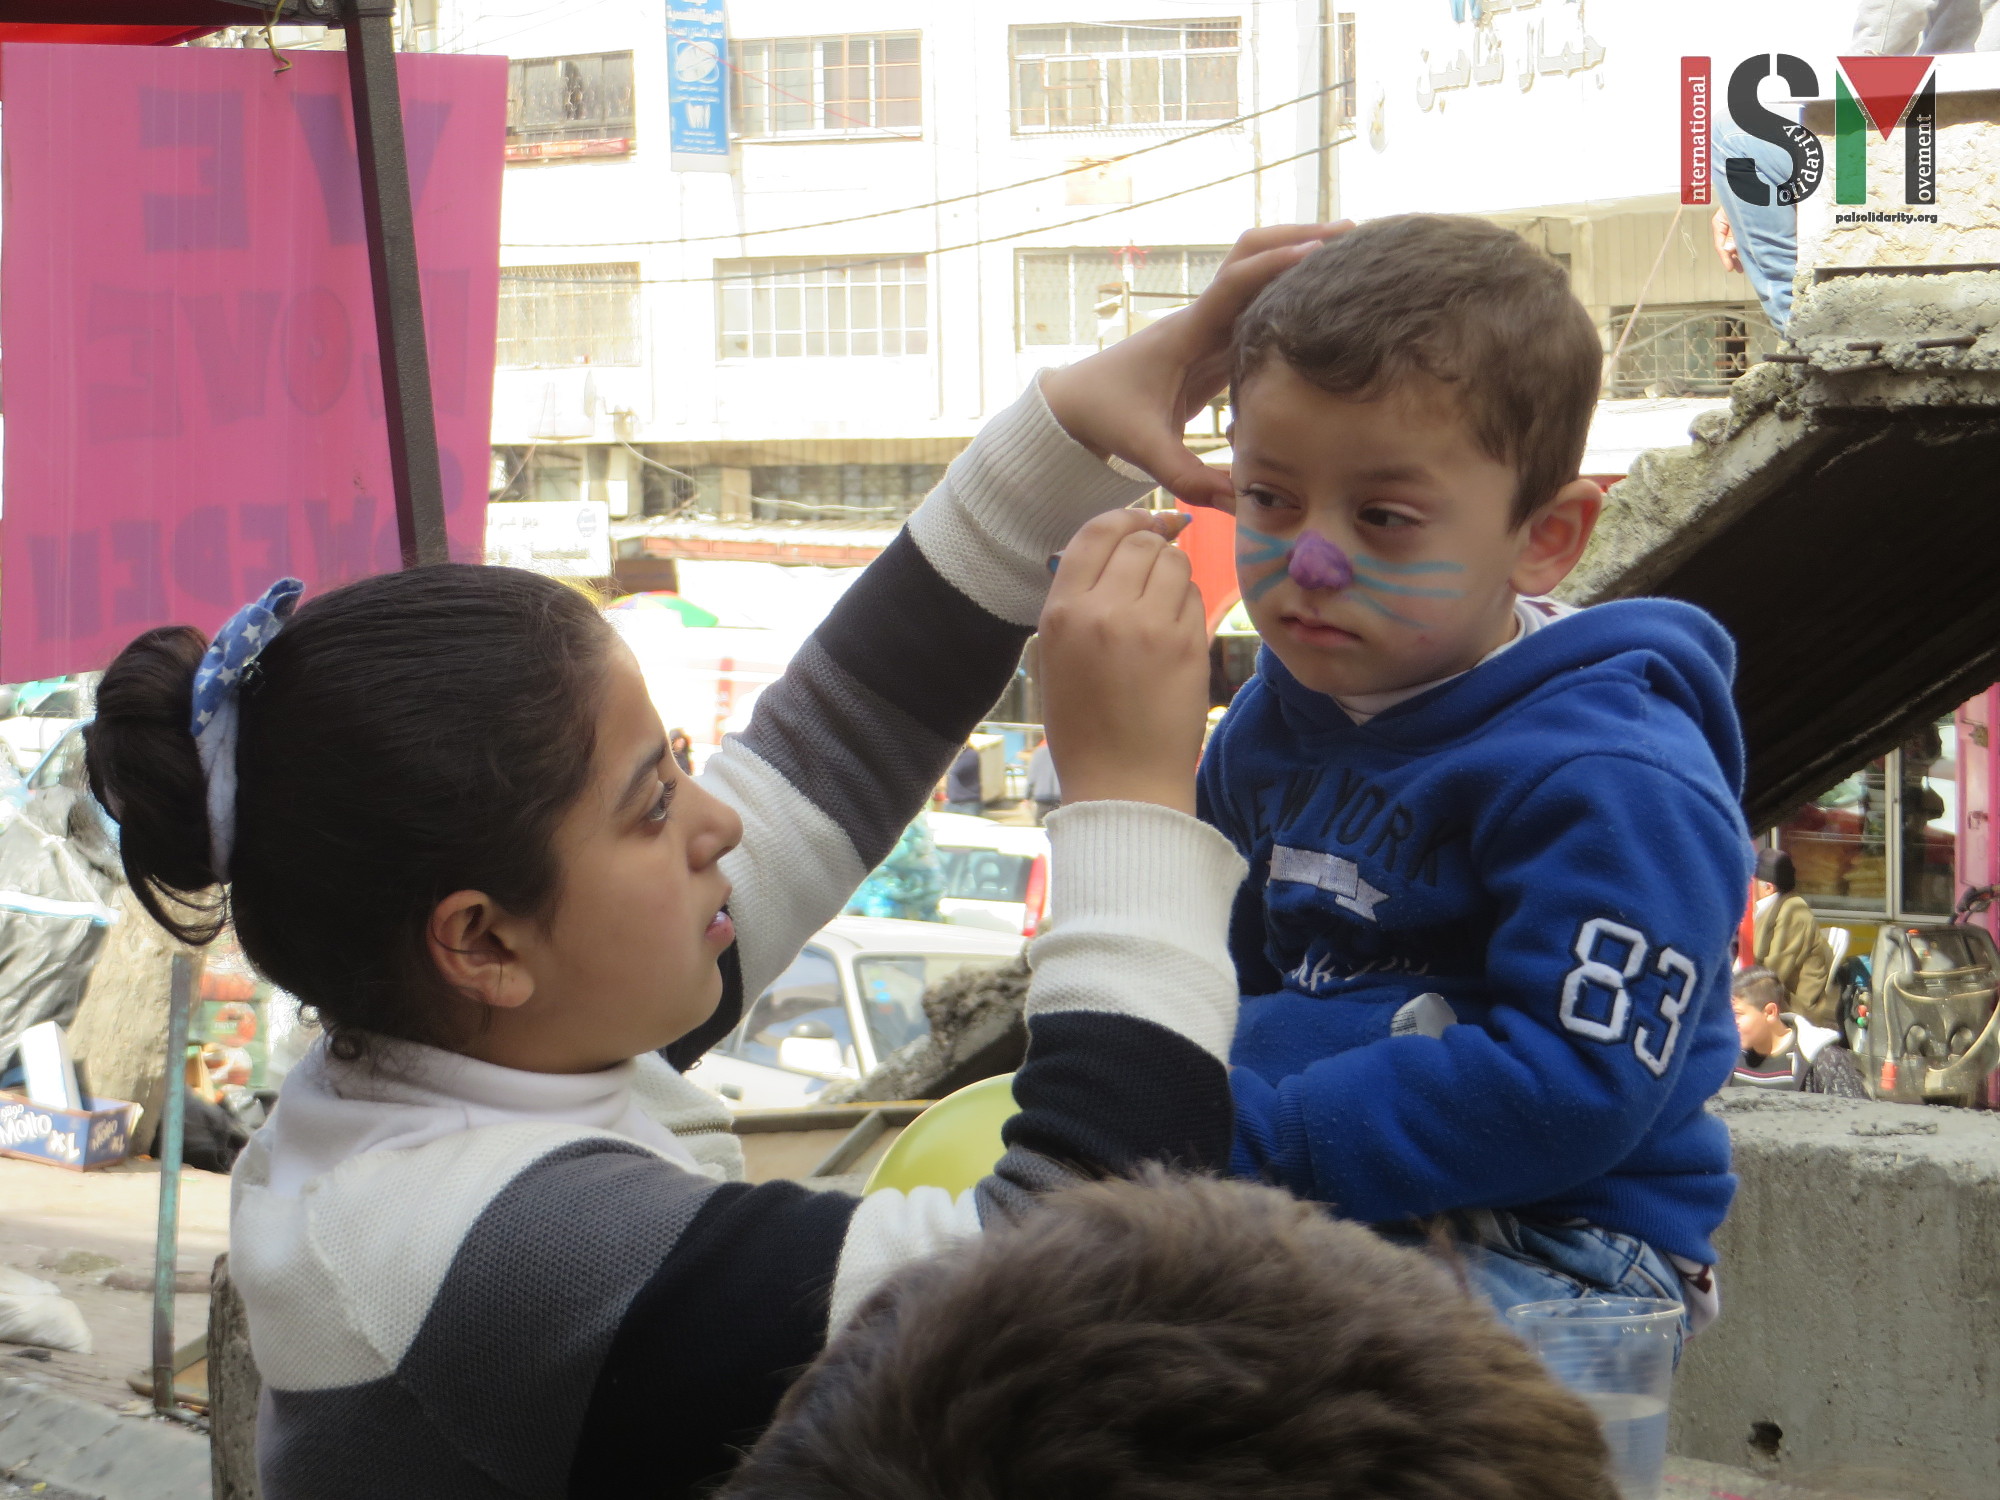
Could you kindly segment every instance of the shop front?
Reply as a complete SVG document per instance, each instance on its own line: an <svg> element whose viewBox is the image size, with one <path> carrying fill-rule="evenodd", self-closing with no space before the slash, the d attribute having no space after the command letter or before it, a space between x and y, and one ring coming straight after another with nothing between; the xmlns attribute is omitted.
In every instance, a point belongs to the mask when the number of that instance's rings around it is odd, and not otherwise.
<svg viewBox="0 0 2000 1500"><path fill-rule="evenodd" d="M1991 688L1828 788L1781 821L1764 839L1792 855L1800 893L1817 912L1823 927L1848 932L1847 954L1869 955L1882 923L1933 924L1950 920L1961 891L2000 881L1999 849L1990 835L1991 790L1995 782L1990 726L2000 702L2000 688ZM1990 913L1978 919L1991 927Z"/></svg>

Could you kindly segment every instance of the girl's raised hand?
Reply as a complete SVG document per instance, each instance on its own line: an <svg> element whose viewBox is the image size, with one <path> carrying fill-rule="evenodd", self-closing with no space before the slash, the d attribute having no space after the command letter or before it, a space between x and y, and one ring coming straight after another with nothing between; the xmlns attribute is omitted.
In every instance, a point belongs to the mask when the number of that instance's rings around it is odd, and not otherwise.
<svg viewBox="0 0 2000 1500"><path fill-rule="evenodd" d="M1072 438L1101 458L1116 458L1139 468L1184 502L1233 511L1234 491L1227 473L1205 465L1183 445L1184 426L1229 382L1231 337L1235 323L1259 291L1321 243L1353 227L1346 220L1336 224L1271 226L1242 234L1209 287L1193 303L1089 358L1042 375L1042 390L1054 416Z"/></svg>
<svg viewBox="0 0 2000 1500"><path fill-rule="evenodd" d="M1040 622L1044 718L1065 803L1095 800L1143 800L1193 814L1195 773L1207 710L1208 662L1204 609L1185 553L1170 542L1182 524L1177 518L1127 510L1102 514L1083 528L1064 552Z"/></svg>

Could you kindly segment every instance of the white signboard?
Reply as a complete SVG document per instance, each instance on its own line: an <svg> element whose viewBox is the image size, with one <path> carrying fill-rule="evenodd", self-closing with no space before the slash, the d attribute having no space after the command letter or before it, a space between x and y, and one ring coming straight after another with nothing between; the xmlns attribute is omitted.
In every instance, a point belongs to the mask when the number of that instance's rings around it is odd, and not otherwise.
<svg viewBox="0 0 2000 1500"><path fill-rule="evenodd" d="M522 568L555 577L604 578L612 574L608 504L600 501L536 501L495 503L488 505L485 548L486 563Z"/></svg>

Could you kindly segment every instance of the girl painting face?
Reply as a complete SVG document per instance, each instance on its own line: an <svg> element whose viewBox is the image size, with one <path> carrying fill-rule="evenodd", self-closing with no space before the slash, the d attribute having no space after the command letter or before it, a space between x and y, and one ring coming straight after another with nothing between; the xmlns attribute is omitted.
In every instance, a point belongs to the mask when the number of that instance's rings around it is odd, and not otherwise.
<svg viewBox="0 0 2000 1500"><path fill-rule="evenodd" d="M1517 473L1482 450L1443 386L1410 386L1367 401L1333 396L1273 357L1244 381L1238 392L1232 474L1238 490L1238 582L1246 609L1263 639L1302 685L1340 698L1412 687L1465 671L1512 637L1514 597L1545 592L1565 575L1586 541L1596 512L1595 485L1570 486L1524 523L1514 524Z"/></svg>
<svg viewBox="0 0 2000 1500"><path fill-rule="evenodd" d="M463 912L440 948L448 976L492 1009L465 1051L499 1065L549 1072L588 1072L661 1047L686 1034L712 1013L723 991L718 959L735 937L726 908L730 888L720 862L742 837L740 817L678 768L636 662L627 648L615 642L609 649L589 781L556 829L555 846L561 869L558 903L546 921L500 911L476 892L454 894L438 910Z"/></svg>

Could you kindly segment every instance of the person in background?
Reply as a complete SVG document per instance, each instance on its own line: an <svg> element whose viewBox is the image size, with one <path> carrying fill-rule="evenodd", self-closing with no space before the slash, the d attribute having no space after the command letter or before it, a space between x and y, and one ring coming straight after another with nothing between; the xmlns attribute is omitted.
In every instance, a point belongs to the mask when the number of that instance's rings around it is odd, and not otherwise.
<svg viewBox="0 0 2000 1500"><path fill-rule="evenodd" d="M1711 224L1715 250L1725 269L1745 275L1774 328L1782 335L1788 330L1797 260L1796 207L1779 199L1779 187L1788 180L1794 164L1784 147L1732 128L1716 131L1713 144L1717 206ZM1731 176L1728 165L1732 160L1748 162L1753 183ZM1751 197L1760 185L1765 202L1757 203Z"/></svg>
<svg viewBox="0 0 2000 1500"><path fill-rule="evenodd" d="M1752 967L1734 976L1731 998L1743 1051L1730 1081L1737 1085L1856 1098L1868 1097L1853 1056L1836 1030L1817 1025L1783 1008L1785 989L1776 975L1768 968Z"/></svg>
<svg viewBox="0 0 2000 1500"><path fill-rule="evenodd" d="M2000 21L1995 0L1862 0L1857 12L1852 43L1855 53L1878 55L1903 55L2000 50Z"/></svg>
<svg viewBox="0 0 2000 1500"><path fill-rule="evenodd" d="M925 817L920 813L905 829L887 858L865 879L845 908L847 914L932 922L943 921L937 904L947 885Z"/></svg>
<svg viewBox="0 0 2000 1500"><path fill-rule="evenodd" d="M1061 805L1060 783L1046 737L1042 735L1030 757L1027 772L1027 785L1028 795L1035 805L1035 822L1038 827Z"/></svg>
<svg viewBox="0 0 2000 1500"><path fill-rule="evenodd" d="M984 808L980 755L969 743L961 751L953 762L946 776L945 807L948 812L979 816Z"/></svg>
<svg viewBox="0 0 2000 1500"><path fill-rule="evenodd" d="M668 736L668 748L673 760L683 773L692 775L694 770L691 757L691 740L684 729L676 727L670 730Z"/></svg>
<svg viewBox="0 0 2000 1500"><path fill-rule="evenodd" d="M1759 851L1755 873L1759 898L1756 910L1752 956L1755 964L1771 971L1788 996L1787 1009L1822 1027L1832 1021L1832 997L1827 983L1833 957L1808 903L1795 892L1796 874L1790 854L1767 847Z"/></svg>

